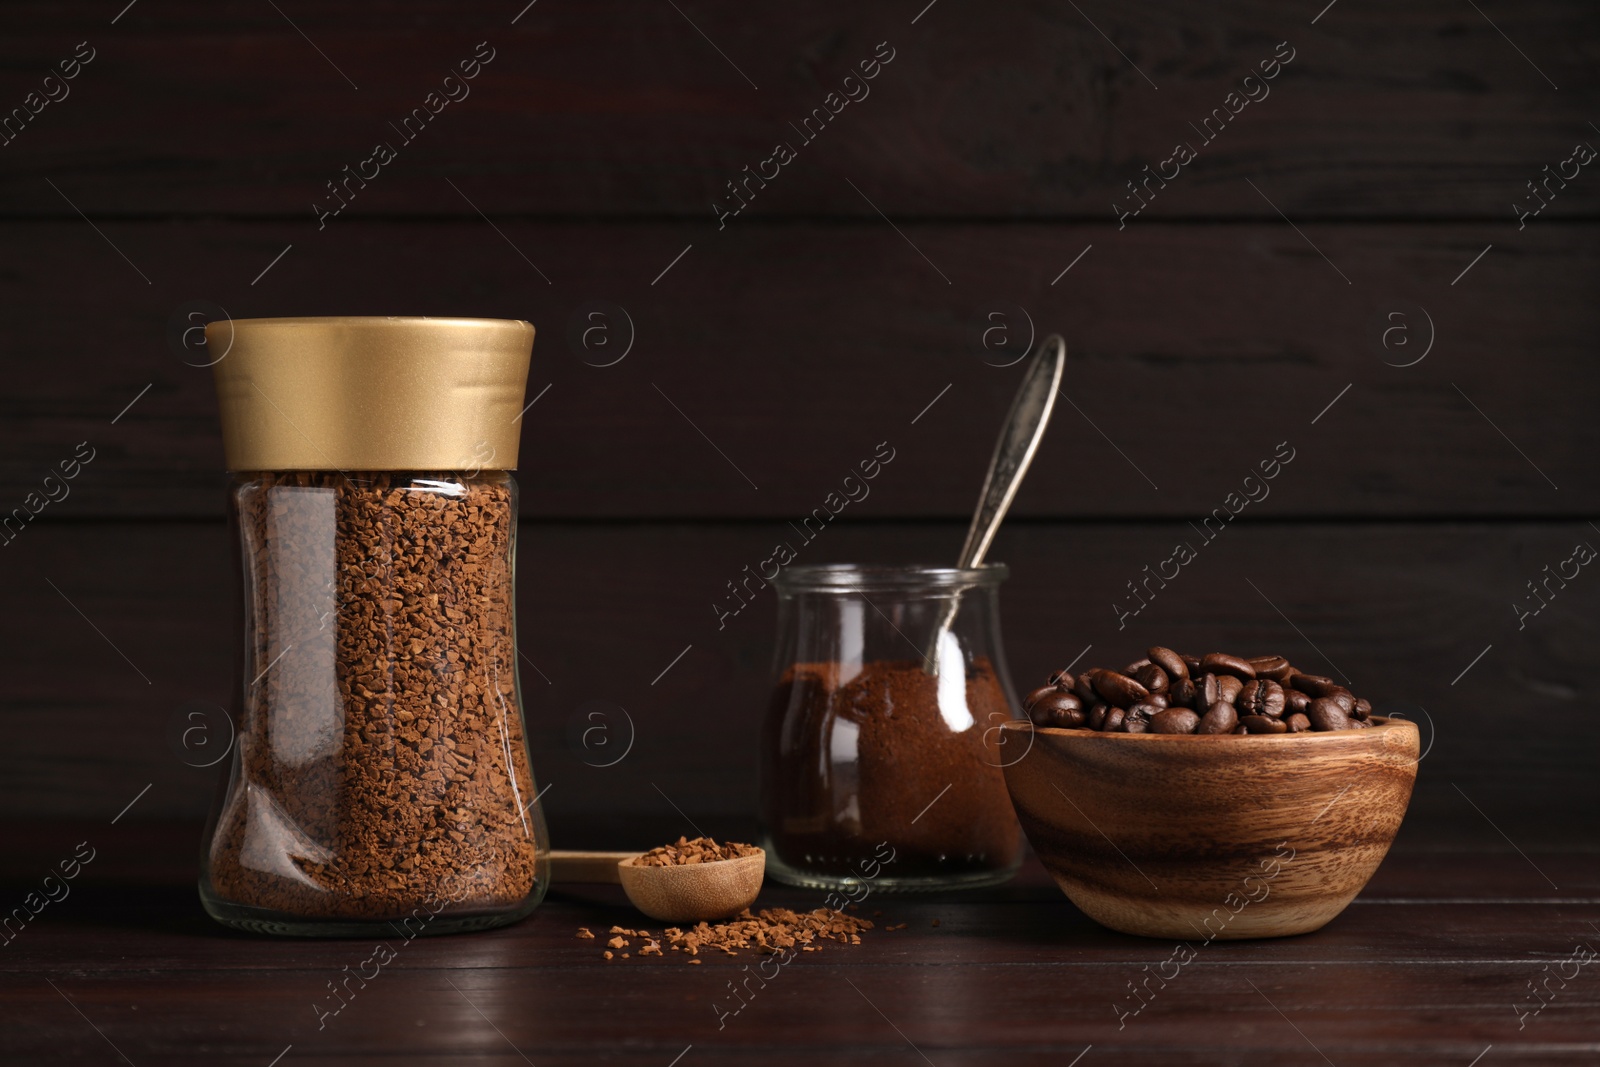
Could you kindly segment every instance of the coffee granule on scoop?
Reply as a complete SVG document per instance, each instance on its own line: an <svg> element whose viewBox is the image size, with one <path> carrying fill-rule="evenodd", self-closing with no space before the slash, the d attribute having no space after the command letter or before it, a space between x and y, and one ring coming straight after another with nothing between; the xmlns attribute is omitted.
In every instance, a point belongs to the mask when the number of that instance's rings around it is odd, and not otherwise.
<svg viewBox="0 0 1600 1067"><path fill-rule="evenodd" d="M691 840L681 836L675 844L658 847L643 854L635 861L637 866L666 866L696 864L756 855L761 850L749 844L731 842L720 844L710 837L698 837Z"/></svg>

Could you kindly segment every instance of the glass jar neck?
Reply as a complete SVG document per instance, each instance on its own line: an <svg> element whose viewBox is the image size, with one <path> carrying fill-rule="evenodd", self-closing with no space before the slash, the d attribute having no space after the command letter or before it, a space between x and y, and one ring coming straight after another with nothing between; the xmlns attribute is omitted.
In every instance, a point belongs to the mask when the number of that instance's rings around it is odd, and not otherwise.
<svg viewBox="0 0 1600 1067"><path fill-rule="evenodd" d="M995 589L1007 576L1008 570L1004 564L989 564L972 568L960 568L931 565L817 564L785 567L772 581L779 596L809 595L858 596L896 595L917 596L960 594L968 589Z"/></svg>

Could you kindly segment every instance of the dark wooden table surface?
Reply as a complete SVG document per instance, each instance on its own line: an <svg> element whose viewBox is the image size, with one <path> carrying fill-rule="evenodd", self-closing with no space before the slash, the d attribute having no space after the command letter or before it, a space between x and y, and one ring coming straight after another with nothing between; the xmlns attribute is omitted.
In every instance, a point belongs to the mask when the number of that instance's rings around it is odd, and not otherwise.
<svg viewBox="0 0 1600 1067"><path fill-rule="evenodd" d="M859 945L800 955L738 1005L728 986L757 973L755 955L602 960L602 943L576 938L577 929L639 922L614 887L554 891L530 919L510 928L479 934L391 941L395 958L319 1027L319 1011L336 1004L327 987L373 955L374 945L360 940L281 940L230 933L202 914L193 889L195 826L176 824L53 824L6 827L7 851L42 872L88 838L96 853L65 899L51 903L0 950L0 1060L6 1063L191 1064L431 1063L696 1065L709 1063L1042 1064L1412 1064L1593 1063L1600 1057L1600 966L1576 962L1600 945L1600 867L1592 853L1439 852L1408 832L1358 901L1322 932L1285 940L1207 944L1135 1015L1128 984L1156 972L1174 945L1106 932L1075 911L1034 861L1007 887L975 894L867 898L861 914L883 913ZM813 908L822 894L768 886L760 904ZM7 907L35 886L6 879Z"/></svg>

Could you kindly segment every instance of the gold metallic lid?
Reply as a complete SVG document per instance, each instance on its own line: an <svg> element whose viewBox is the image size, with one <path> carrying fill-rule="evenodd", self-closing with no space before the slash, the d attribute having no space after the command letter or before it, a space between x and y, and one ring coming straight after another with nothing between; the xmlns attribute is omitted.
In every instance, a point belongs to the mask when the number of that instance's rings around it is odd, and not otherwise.
<svg viewBox="0 0 1600 1067"><path fill-rule="evenodd" d="M452 470L515 469L517 461L525 387L535 329L522 320L409 317L307 317L214 321L206 327L207 347L218 355L213 367L220 406L227 468L232 471L283 470Z"/></svg>

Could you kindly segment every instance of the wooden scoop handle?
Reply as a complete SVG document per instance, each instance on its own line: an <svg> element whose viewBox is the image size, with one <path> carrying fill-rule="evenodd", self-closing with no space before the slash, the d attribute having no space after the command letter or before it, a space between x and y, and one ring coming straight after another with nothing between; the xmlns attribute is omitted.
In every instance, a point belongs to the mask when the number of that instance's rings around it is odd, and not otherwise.
<svg viewBox="0 0 1600 1067"><path fill-rule="evenodd" d="M583 851L579 850L553 850L547 854L551 863L552 881L560 883L598 883L619 884L618 862L636 857L640 852Z"/></svg>

